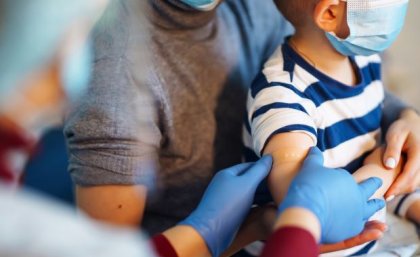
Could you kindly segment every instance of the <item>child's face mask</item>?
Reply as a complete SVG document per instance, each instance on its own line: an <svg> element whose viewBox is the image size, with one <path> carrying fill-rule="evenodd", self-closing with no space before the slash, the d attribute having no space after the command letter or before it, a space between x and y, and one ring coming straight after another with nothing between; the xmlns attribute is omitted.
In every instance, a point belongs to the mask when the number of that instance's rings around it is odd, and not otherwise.
<svg viewBox="0 0 420 257"><path fill-rule="evenodd" d="M345 39L341 39L332 33L326 33L327 37L336 50L342 54L347 56L362 55L367 56L379 53L390 47L401 31L403 27L406 15L409 0L340 0L347 2L347 21L350 31L350 35Z"/></svg>
<svg viewBox="0 0 420 257"><path fill-rule="evenodd" d="M180 1L186 4L195 9L202 11L210 11L214 9L220 1L221 0L182 0Z"/></svg>

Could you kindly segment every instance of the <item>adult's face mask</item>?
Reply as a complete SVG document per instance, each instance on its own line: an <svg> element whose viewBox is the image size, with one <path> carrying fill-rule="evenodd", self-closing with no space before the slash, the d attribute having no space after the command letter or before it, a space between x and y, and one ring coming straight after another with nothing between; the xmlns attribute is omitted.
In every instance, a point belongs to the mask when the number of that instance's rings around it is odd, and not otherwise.
<svg viewBox="0 0 420 257"><path fill-rule="evenodd" d="M391 46L401 31L403 27L406 15L409 0L340 0L347 2L347 21L350 31L350 35L345 39L341 39L332 33L326 33L327 37L336 50L342 54L348 56L362 55L367 56L382 52Z"/></svg>
<svg viewBox="0 0 420 257"><path fill-rule="evenodd" d="M186 4L195 9L202 11L210 11L214 9L218 4L221 0L182 0L180 1Z"/></svg>

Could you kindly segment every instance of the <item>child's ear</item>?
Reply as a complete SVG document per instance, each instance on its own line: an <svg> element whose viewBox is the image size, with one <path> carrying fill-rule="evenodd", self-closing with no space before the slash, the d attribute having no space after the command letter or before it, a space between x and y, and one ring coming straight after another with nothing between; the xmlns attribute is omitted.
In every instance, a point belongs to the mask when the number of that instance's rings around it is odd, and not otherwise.
<svg viewBox="0 0 420 257"><path fill-rule="evenodd" d="M341 18L342 12L340 4L340 0L320 0L316 5L314 11L313 16L315 24L321 29L326 32L332 32L336 33L339 29L341 25Z"/></svg>

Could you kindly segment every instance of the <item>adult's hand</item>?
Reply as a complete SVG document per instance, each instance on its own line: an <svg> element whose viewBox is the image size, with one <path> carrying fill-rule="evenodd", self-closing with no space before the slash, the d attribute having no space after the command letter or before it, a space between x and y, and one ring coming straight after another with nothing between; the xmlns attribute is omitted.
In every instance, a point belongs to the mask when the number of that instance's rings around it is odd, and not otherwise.
<svg viewBox="0 0 420 257"><path fill-rule="evenodd" d="M387 228L386 224L379 221L370 221L366 223L363 231L359 234L353 237L337 243L331 244L321 244L319 248L320 253L325 253L343 250L353 247L361 245L372 241L380 239Z"/></svg>
<svg viewBox="0 0 420 257"><path fill-rule="evenodd" d="M321 243L336 243L358 235L363 229L368 219L376 212L385 206L384 201L378 199L368 200L382 184L381 180L377 178L369 178L358 185L353 178L347 171L340 169L333 169L324 167L322 154L318 148L314 147L310 151L298 174L292 182L286 197L279 207L280 213L286 209L292 207L300 207L308 209L316 215L320 223L321 229Z"/></svg>
<svg viewBox="0 0 420 257"><path fill-rule="evenodd" d="M383 156L384 167L393 168L399 163L402 154L406 154L407 160L400 175L398 177L387 192L384 198L388 198L397 195L413 192L420 184L420 116L412 110L405 110L402 114L399 120L395 121L390 127L386 135L386 142L387 146Z"/></svg>
<svg viewBox="0 0 420 257"><path fill-rule="evenodd" d="M251 208L251 207L258 184L268 175L272 165L272 160L271 156L265 156L255 163L250 163L240 164L218 172L207 188L199 205L192 214L178 225L187 225L192 227L203 237L212 256L219 256L231 243L240 226Z"/></svg>

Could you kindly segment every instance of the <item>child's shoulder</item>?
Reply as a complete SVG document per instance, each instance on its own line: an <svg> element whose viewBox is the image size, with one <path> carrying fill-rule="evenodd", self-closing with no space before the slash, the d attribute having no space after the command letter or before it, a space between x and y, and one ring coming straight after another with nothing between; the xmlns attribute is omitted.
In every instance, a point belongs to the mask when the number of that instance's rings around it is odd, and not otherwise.
<svg viewBox="0 0 420 257"><path fill-rule="evenodd" d="M266 73L267 74L278 73L282 73L287 74L288 72L284 69L287 64L288 61L284 59L283 46L285 45L281 45L277 47L277 48L267 61L264 64L262 72Z"/></svg>
<svg viewBox="0 0 420 257"><path fill-rule="evenodd" d="M254 80L252 84L253 87L262 87L270 85L282 85L289 88L302 92L306 89L309 84L317 82L318 80L310 74L299 69L295 61L288 56L284 49L284 45L280 45L274 52L271 56L265 63L261 71Z"/></svg>
<svg viewBox="0 0 420 257"><path fill-rule="evenodd" d="M274 52L271 56L265 63L261 71L258 75L254 82L255 83L259 83L263 82L268 83L291 83L290 72L284 67L287 66L287 60L285 60L282 48L284 45L280 45Z"/></svg>
<svg viewBox="0 0 420 257"><path fill-rule="evenodd" d="M284 69L285 65L285 62L282 51L282 45L280 45L274 52L271 56L265 63L262 68L253 81L251 87L251 93L253 96L263 89L268 88L273 86L277 86L281 85L289 87L294 87L294 83L293 83L290 76L290 72L289 72Z"/></svg>

